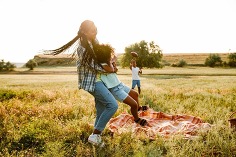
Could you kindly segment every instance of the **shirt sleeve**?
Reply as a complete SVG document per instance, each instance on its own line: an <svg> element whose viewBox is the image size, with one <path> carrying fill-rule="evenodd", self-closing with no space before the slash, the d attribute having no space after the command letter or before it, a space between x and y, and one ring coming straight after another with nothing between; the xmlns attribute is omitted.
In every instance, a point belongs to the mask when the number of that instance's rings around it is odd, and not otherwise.
<svg viewBox="0 0 236 157"><path fill-rule="evenodd" d="M109 64L106 63L101 63L102 66L107 65Z"/></svg>

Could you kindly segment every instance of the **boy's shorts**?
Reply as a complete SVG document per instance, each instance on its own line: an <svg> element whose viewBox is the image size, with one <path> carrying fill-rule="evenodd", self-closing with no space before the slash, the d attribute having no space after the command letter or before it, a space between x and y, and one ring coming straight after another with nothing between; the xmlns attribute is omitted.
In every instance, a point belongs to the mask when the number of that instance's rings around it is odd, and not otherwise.
<svg viewBox="0 0 236 157"><path fill-rule="evenodd" d="M128 94L129 93L131 89L129 87L122 83L121 83L115 87L109 89L111 93L112 93L116 100L120 101L121 102L122 102L127 98Z"/></svg>
<svg viewBox="0 0 236 157"><path fill-rule="evenodd" d="M135 88L136 84L138 87L141 87L140 82L140 80L132 80L132 88Z"/></svg>

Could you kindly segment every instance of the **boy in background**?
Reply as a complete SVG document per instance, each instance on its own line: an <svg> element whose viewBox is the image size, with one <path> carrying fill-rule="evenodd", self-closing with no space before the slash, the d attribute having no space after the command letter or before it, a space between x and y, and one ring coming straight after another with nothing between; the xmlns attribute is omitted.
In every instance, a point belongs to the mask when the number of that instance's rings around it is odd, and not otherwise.
<svg viewBox="0 0 236 157"><path fill-rule="evenodd" d="M133 59L132 61L131 59L130 68L132 72L132 89L134 89L137 84L138 90L139 95L141 92L141 88L140 79L139 75L142 74L142 69L136 66L136 60Z"/></svg>

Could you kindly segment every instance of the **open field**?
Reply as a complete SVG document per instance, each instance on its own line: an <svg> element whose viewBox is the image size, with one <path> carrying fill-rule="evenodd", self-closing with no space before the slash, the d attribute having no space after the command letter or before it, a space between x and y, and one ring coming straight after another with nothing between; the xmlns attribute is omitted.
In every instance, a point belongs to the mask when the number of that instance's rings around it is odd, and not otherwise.
<svg viewBox="0 0 236 157"><path fill-rule="evenodd" d="M183 68L173 67L166 66L166 67L159 69L148 69L144 68L143 71L143 75L186 75L205 76L236 76L236 68L218 68L202 67L188 66ZM16 68L15 71L11 72L1 72L0 74L69 74L76 75L76 67L67 67L56 66L52 67L36 67L33 71L29 71L28 68ZM120 75L130 75L131 73L130 69L128 68L123 69L118 67L118 69L119 69L117 73Z"/></svg>
<svg viewBox="0 0 236 157"><path fill-rule="evenodd" d="M164 54L162 60L163 60L171 64L177 63L181 60L183 60L187 62L187 64L204 65L206 58L208 58L210 54L211 53L175 53L172 54ZM222 61L224 61L228 62L228 57L229 53L214 53L217 54L221 57ZM212 54L214 54L213 52Z"/></svg>
<svg viewBox="0 0 236 157"><path fill-rule="evenodd" d="M208 131L200 130L197 137L193 139L183 139L180 135L171 137L167 139L159 135L155 140L141 139L134 137L130 134L123 134L119 136L111 137L107 129L102 136L106 144L106 148L100 148L94 147L86 141L92 131L95 113L94 102L93 97L85 91L77 89L77 75L74 67L55 67L53 68L37 68L32 72L27 72L27 76L19 71L26 71L26 69L17 69L18 73L4 74L0 74L0 156L44 156L71 157L75 156L126 157L130 156L141 157L149 157L164 156L168 157L205 156L236 156L236 132L231 129L228 122L229 116L236 111L236 69L210 68L198 68L194 67L182 68L176 68L168 67L161 69L144 69L141 77L142 91L140 98L141 105L148 105L155 110L171 114L186 114L196 116L211 124L212 128ZM121 81L130 86L131 84L131 77L129 69L120 69L118 75ZM115 116L119 115L123 112L129 112L129 108L126 104L119 103L119 108Z"/></svg>

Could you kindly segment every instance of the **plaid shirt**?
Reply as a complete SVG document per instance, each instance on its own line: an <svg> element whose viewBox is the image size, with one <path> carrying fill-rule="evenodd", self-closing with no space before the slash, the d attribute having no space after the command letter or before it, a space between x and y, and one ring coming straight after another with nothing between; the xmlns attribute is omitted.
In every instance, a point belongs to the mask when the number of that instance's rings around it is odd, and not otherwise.
<svg viewBox="0 0 236 157"><path fill-rule="evenodd" d="M77 64L78 82L78 85L79 89L84 89L86 91L93 92L95 88L96 77L97 75L97 71L103 71L103 70L99 65L94 63L94 60L92 60L90 66L87 66L81 65L81 60L82 62L83 55L86 49L79 44L79 47L77 49L77 53L78 57ZM92 48L91 42L90 45Z"/></svg>

